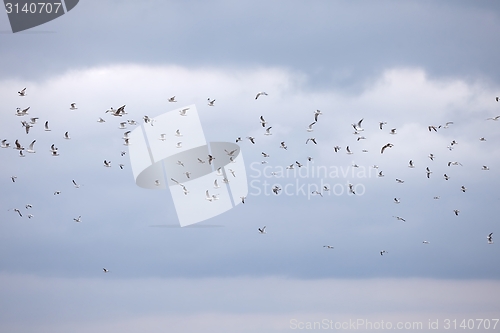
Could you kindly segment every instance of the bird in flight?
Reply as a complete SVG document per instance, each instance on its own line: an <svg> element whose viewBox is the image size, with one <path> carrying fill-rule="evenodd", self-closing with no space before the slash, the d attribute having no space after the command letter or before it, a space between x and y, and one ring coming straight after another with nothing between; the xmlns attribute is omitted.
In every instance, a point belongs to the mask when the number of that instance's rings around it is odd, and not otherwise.
<svg viewBox="0 0 500 333"><path fill-rule="evenodd" d="M324 245L323 247L327 248L328 249L334 249L334 247L329 245Z"/></svg>
<svg viewBox="0 0 500 333"><path fill-rule="evenodd" d="M384 154L382 153L386 150L384 149L391 148L393 147L393 144L389 143L388 143L382 147L381 150L381 154Z"/></svg>
<svg viewBox="0 0 500 333"><path fill-rule="evenodd" d="M103 269L103 273L107 273L110 271L108 269L104 268Z"/></svg>
<svg viewBox="0 0 500 333"><path fill-rule="evenodd" d="M210 106L214 106L215 99L211 100L209 99L211 98L206 99L208 100L208 105Z"/></svg>
<svg viewBox="0 0 500 333"><path fill-rule="evenodd" d="M266 233L265 228L266 230L266 226L261 227L263 228L258 228L259 233L261 234L265 234Z"/></svg>
<svg viewBox="0 0 500 333"><path fill-rule="evenodd" d="M18 92L19 96L24 97L22 96L26 96L26 88L23 88L22 90Z"/></svg>
<svg viewBox="0 0 500 333"><path fill-rule="evenodd" d="M76 103L71 103L70 106L70 110L75 110L79 108L76 107Z"/></svg>
<svg viewBox="0 0 500 333"><path fill-rule="evenodd" d="M312 126L313 127L314 124L315 126L316 122L315 120L314 122L309 125L307 129L308 132L312 132L313 130Z"/></svg>
<svg viewBox="0 0 500 333"><path fill-rule="evenodd" d="M169 98L168 101L169 102L178 102L175 100L175 96L173 96Z"/></svg>
<svg viewBox="0 0 500 333"><path fill-rule="evenodd" d="M255 98L256 101L261 95L265 96L269 95L265 92L258 92Z"/></svg>
<svg viewBox="0 0 500 333"><path fill-rule="evenodd" d="M488 244L493 244L492 235L494 233L490 233L487 237Z"/></svg>
<svg viewBox="0 0 500 333"><path fill-rule="evenodd" d="M77 217L79 218L73 218L74 221L78 223L81 222L81 216Z"/></svg>

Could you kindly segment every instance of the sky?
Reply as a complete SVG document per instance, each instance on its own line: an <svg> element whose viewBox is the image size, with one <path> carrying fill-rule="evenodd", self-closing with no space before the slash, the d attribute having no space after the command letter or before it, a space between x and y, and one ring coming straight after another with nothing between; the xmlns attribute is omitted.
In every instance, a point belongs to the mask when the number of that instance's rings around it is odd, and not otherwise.
<svg viewBox="0 0 500 333"><path fill-rule="evenodd" d="M146 1L86 0L58 19L22 32L11 33L7 14L0 14L0 139L11 145L0 149L0 332L197 332L386 331L395 330L424 332L461 329L460 324L485 332L500 329L500 288L498 207L500 182L499 115L500 77L496 33L500 28L500 5L491 1L206 1ZM136 183L132 162L133 152L123 141L125 131L157 129L144 121L194 104L206 141L238 144L246 175L227 175L230 182L247 182L246 200L224 213L188 227L181 227L170 190L140 188ZM201 205L181 207L192 211L215 207L223 200L203 201ZM119 118L106 111L124 105L127 113ZM38 118L27 134L20 122ZM16 108L29 108L27 116L16 116ZM135 120L137 124L120 129L120 122ZM24 148L24 157L14 148L16 139ZM36 153L26 152L33 139ZM53 144L59 156L50 156ZM17 93L26 86L26 97ZM47 120L51 131L43 130Z"/></svg>

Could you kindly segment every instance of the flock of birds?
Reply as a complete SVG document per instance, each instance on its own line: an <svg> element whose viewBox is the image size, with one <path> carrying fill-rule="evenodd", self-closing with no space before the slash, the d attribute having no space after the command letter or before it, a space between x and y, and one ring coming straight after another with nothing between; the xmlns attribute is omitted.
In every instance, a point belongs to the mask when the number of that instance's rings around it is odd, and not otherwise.
<svg viewBox="0 0 500 333"><path fill-rule="evenodd" d="M18 151L20 157L25 157L26 153L31 154L36 153L35 146L37 140L32 140L26 148L17 138L12 145L7 138L0 141L0 148L12 148ZM38 124L39 118L29 116L30 107L16 109L15 116L22 117L21 124L26 134L29 134L31 129ZM351 124L353 130L353 134L357 136L356 141L365 140L363 124L364 118ZM313 120L305 127L305 131L310 134L314 132L314 128L323 114L321 110L315 110L312 114ZM124 105L116 109L112 107L103 113L116 117L122 117L127 114ZM263 136L272 136L272 127L264 117L260 115L259 122L264 131ZM438 132L441 128L445 129L451 126L454 122L448 122L444 125L428 125L428 132ZM128 125L139 125L137 121L130 119L119 123L119 129L127 129ZM56 157L60 155L58 148L54 142L47 151L50 155ZM380 147L380 154L384 154L389 149L393 148L394 144L388 142ZM30 219L35 216L31 213L33 205L25 204L26 217ZM127 131L123 133L124 146L131 145L129 135L131 131ZM325 185L321 190L315 190L311 194L322 196L324 192L330 191L329 187ZM285 169L300 168L304 165L297 160L289 165ZM313 135L306 139L305 144L317 145L318 141ZM154 119L146 115L142 118L145 124L154 125ZM207 189L205 194L208 201L214 201L218 199L217 195L211 195ZM212 163L214 156L208 155L207 159L197 159L201 163ZM285 141L280 141L278 147L286 151L289 147ZM24 216L23 211L18 208L10 209L20 217ZM447 148L452 151L459 142L452 140ZM19 97L26 97L28 89L24 88L18 92ZM453 161L448 161L447 166L462 166L461 162ZM272 192L277 195L283 190L277 185L272 188ZM426 177L430 178L434 172L427 166L425 170ZM251 135L245 138L252 144L256 144L257 139ZM489 233L486 238L488 244L493 244L493 233ZM207 98L207 105L211 107L215 106L215 99ZM43 125L44 131L51 132L48 119ZM190 193L180 181L171 179L182 187L185 194ZM378 125L379 129L383 131L388 122L380 121ZM72 140L67 130L62 135L63 140ZM103 163L104 167L112 167L112 161L105 159ZM342 146L333 146L333 153L342 152ZM348 144L345 148L345 153L352 156L353 152ZM349 184L349 194L356 195L353 184ZM267 92L257 92L255 100L262 96L268 96ZM68 109L73 111L78 109L76 103L71 103ZM187 116L189 108L180 110L180 116ZM391 128L388 133L393 136L397 134L397 128ZM77 189L83 186L72 179L72 185ZM266 234L266 226L258 228L258 233ZM413 160L409 160L408 167L412 169L416 167ZM72 219L76 223L82 222L82 215ZM264 159L268 159L271 155L263 151L261 154ZM394 197L394 204L401 204L401 198ZM406 222L405 218L398 216L392 216L399 221ZM172 96L167 102L173 103L177 102L176 97ZM500 115L486 119L496 121L500 120ZM96 122L101 123L106 122L105 118L99 117ZM480 170L487 171L491 169L484 164ZM459 190L466 193L467 189L463 184ZM458 208L452 211L457 217L460 212ZM166 134L161 134L159 140L166 140ZM377 177L385 177L382 171L378 171ZM446 172L443 177L446 181L451 178ZM235 151L225 151L231 158ZM428 157L432 162L435 157L431 152ZM242 137L236 137L236 143L243 141ZM10 176L12 182L16 182L17 176ZM396 183L405 183L402 179L396 178ZM387 250L381 250L380 255L388 254ZM174 135L181 137L181 133L178 129ZM215 179L214 188L221 187ZM335 249L330 245L323 245L327 249ZM52 194L59 195L62 191L56 190ZM177 148L182 147L182 142L177 142ZM430 244L428 240L423 240L422 244ZM241 202L245 203L246 197L241 197ZM108 273L109 269L103 268L103 273ZM121 151L121 156L125 156L127 152ZM124 169L124 164L119 164L120 169ZM307 160L312 161L312 157L308 155ZM487 141L483 136L479 141ZM360 167L353 163L353 168ZM371 168L378 169L376 164ZM158 179L155 185L160 185ZM499 96L495 100L499 103ZM28 121L23 117L30 117ZM279 175L273 171L272 175ZM369 151L362 150L363 154ZM268 162L263 160L262 165ZM439 196L433 198L439 200ZM229 170L234 176L234 172ZM180 166L183 163L179 161Z"/></svg>

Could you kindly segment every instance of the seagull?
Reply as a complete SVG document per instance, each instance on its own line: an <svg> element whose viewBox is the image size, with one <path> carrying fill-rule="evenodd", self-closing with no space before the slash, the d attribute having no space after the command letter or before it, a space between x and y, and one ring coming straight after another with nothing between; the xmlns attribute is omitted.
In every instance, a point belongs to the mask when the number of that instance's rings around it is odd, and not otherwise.
<svg viewBox="0 0 500 333"><path fill-rule="evenodd" d="M255 98L256 101L259 97L260 96L262 95L265 96L269 95L265 92L258 92Z"/></svg>
<svg viewBox="0 0 500 333"><path fill-rule="evenodd" d="M164 141L166 140L166 135L167 134L164 133L160 134L160 136L159 140Z"/></svg>
<svg viewBox="0 0 500 333"><path fill-rule="evenodd" d="M433 131L437 132L437 130L436 126L431 125L429 126L428 127L429 132L430 131L435 130Z"/></svg>
<svg viewBox="0 0 500 333"><path fill-rule="evenodd" d="M13 181L14 183L16 178L17 180L17 176L11 176L12 183Z"/></svg>
<svg viewBox="0 0 500 333"><path fill-rule="evenodd" d="M214 106L215 99L211 100L209 99L211 98L206 99L208 100L208 106Z"/></svg>
<svg viewBox="0 0 500 333"><path fill-rule="evenodd" d="M455 162L457 161L453 162L448 162L448 166L454 165L458 165L463 166L460 162Z"/></svg>
<svg viewBox="0 0 500 333"><path fill-rule="evenodd" d="M271 156L270 155L264 152L262 152L263 157L267 158Z"/></svg>
<svg viewBox="0 0 500 333"><path fill-rule="evenodd" d="M19 96L24 97L22 96L26 96L26 88L23 88L22 90L18 92Z"/></svg>
<svg viewBox="0 0 500 333"><path fill-rule="evenodd" d="M199 158L197 158L199 163L200 163L204 164L205 162L205 161Z"/></svg>
<svg viewBox="0 0 500 333"><path fill-rule="evenodd" d="M381 170L378 174L378 177L384 177L383 173Z"/></svg>
<svg viewBox="0 0 500 333"><path fill-rule="evenodd" d="M56 191L55 190L54 195L58 195L61 194L61 191Z"/></svg>
<svg viewBox="0 0 500 333"><path fill-rule="evenodd" d="M126 126L127 122L120 122L119 125L119 129L126 129Z"/></svg>
<svg viewBox="0 0 500 333"><path fill-rule="evenodd" d="M487 237L488 244L493 244L492 235L494 233L490 233Z"/></svg>
<svg viewBox="0 0 500 333"><path fill-rule="evenodd" d="M313 158L309 156L308 155L307 160L311 162L313 159Z"/></svg>
<svg viewBox="0 0 500 333"><path fill-rule="evenodd" d="M322 113L320 110L316 110L314 114L315 120L316 123L318 120L318 116L323 114Z"/></svg>
<svg viewBox="0 0 500 333"><path fill-rule="evenodd" d="M392 148L393 146L393 144L389 143L388 143L382 147L381 150L381 155L384 151L384 150L388 148Z"/></svg>
<svg viewBox="0 0 500 333"><path fill-rule="evenodd" d="M175 133L175 136L180 137L182 137L182 135L179 129L177 129Z"/></svg>
<svg viewBox="0 0 500 333"><path fill-rule="evenodd" d="M446 174L444 174L444 178L445 180L449 180L449 176Z"/></svg>
<svg viewBox="0 0 500 333"><path fill-rule="evenodd" d="M260 116L260 120L262 127L266 127L264 126L268 123L264 120L263 116Z"/></svg>
<svg viewBox="0 0 500 333"><path fill-rule="evenodd" d="M431 153L431 155L430 153L428 157L431 159L432 162L434 160L435 156Z"/></svg>
<svg viewBox="0 0 500 333"><path fill-rule="evenodd" d="M280 143L280 148L282 148L286 150L287 150L287 147L284 141Z"/></svg>
<svg viewBox="0 0 500 333"><path fill-rule="evenodd" d="M103 272L106 273L110 272L109 271L108 269L104 268L103 267Z"/></svg>
<svg viewBox="0 0 500 333"><path fill-rule="evenodd" d="M438 200L441 198L438 196L434 196L433 199Z"/></svg>
<svg viewBox="0 0 500 333"><path fill-rule="evenodd" d="M394 198L394 203L399 204L400 202L400 198Z"/></svg>
<svg viewBox="0 0 500 333"><path fill-rule="evenodd" d="M36 123L39 118L37 117L32 117L34 118L30 118L30 124L36 124Z"/></svg>
<svg viewBox="0 0 500 333"><path fill-rule="evenodd" d="M16 208L13 209L13 210L18 213L21 218L22 216L22 214L20 210Z"/></svg>
<svg viewBox="0 0 500 333"><path fill-rule="evenodd" d="M182 148L182 142L178 142L176 145L176 148Z"/></svg>
<svg viewBox="0 0 500 333"><path fill-rule="evenodd" d="M219 186L218 182L216 178L214 181L214 188L217 188L215 189L220 188L220 184Z"/></svg>
<svg viewBox="0 0 500 333"><path fill-rule="evenodd" d="M76 104L77 103L71 103L70 106L70 110L76 110L77 109Z"/></svg>
<svg viewBox="0 0 500 333"><path fill-rule="evenodd" d="M314 143L314 144L318 144L317 143L315 138L309 138L306 140L306 144L310 141Z"/></svg>
<svg viewBox="0 0 500 333"><path fill-rule="evenodd" d="M1 143L0 147L3 148L8 148L10 145L11 144L7 142L7 139L5 139L1 141Z"/></svg>
<svg viewBox="0 0 500 333"><path fill-rule="evenodd" d="M486 141L487 140L483 137L482 137L478 140L482 141Z"/></svg>
<svg viewBox="0 0 500 333"><path fill-rule="evenodd" d="M64 139L68 139L67 140L71 139L67 130L64 135Z"/></svg>
<svg viewBox="0 0 500 333"><path fill-rule="evenodd" d="M251 141L253 145L254 143L255 145L255 138L250 136L245 138L249 139Z"/></svg>
<svg viewBox="0 0 500 333"><path fill-rule="evenodd" d="M146 124L151 122L151 118L148 116L146 114L143 118L145 124L146 122Z"/></svg>
<svg viewBox="0 0 500 333"><path fill-rule="evenodd" d="M180 109L179 114L182 116L187 116L187 112L189 109L190 108L185 108L181 110Z"/></svg>
<svg viewBox="0 0 500 333"><path fill-rule="evenodd" d="M379 122L379 127L381 131L383 129L383 125L387 124L387 122Z"/></svg>
<svg viewBox="0 0 500 333"><path fill-rule="evenodd" d="M189 171L185 172L186 177L189 179L190 179L191 172L187 172Z"/></svg>
<svg viewBox="0 0 500 333"><path fill-rule="evenodd" d="M24 146L23 148L22 146L17 139L16 139L15 143L16 147L14 147L14 149L19 150L24 150Z"/></svg>
<svg viewBox="0 0 500 333"><path fill-rule="evenodd" d="M137 125L137 122L134 120L127 120L127 123L130 125Z"/></svg>
<svg viewBox="0 0 500 333"><path fill-rule="evenodd" d="M324 185L323 187L323 191L329 191L330 189L328 186Z"/></svg>
<svg viewBox="0 0 500 333"><path fill-rule="evenodd" d="M362 130L361 124L364 119L363 117L357 124L351 124L355 130L355 131L359 131L360 132L365 130L363 128Z"/></svg>
<svg viewBox="0 0 500 333"><path fill-rule="evenodd" d="M275 185L272 190L274 194L275 193L277 196L279 193L279 192L281 189L279 186Z"/></svg>
<svg viewBox="0 0 500 333"><path fill-rule="evenodd" d="M263 228L258 228L259 233L261 234L265 234L267 232L265 230L266 226L261 227Z"/></svg>
<svg viewBox="0 0 500 333"><path fill-rule="evenodd" d="M398 216L392 216L395 218L399 221L401 221L405 222L407 221L403 218Z"/></svg>
<svg viewBox="0 0 500 333"><path fill-rule="evenodd" d="M26 216L30 219L34 217L34 215L33 214L29 214Z"/></svg>
<svg viewBox="0 0 500 333"><path fill-rule="evenodd" d="M467 189L466 187L462 185L461 187L461 191L465 193Z"/></svg>
<svg viewBox="0 0 500 333"><path fill-rule="evenodd" d="M22 110L19 108L16 109L16 115L19 116L24 116L29 114L28 111L31 108L29 107L26 108Z"/></svg>
<svg viewBox="0 0 500 333"><path fill-rule="evenodd" d="M340 146L336 146L333 148L335 152L337 152L342 149L341 148Z"/></svg>
<svg viewBox="0 0 500 333"><path fill-rule="evenodd" d="M433 172L427 167L426 168L426 172L427 178L430 178L430 174Z"/></svg>
<svg viewBox="0 0 500 333"><path fill-rule="evenodd" d="M208 155L208 161L211 166L212 161L215 159L212 155Z"/></svg>
<svg viewBox="0 0 500 333"><path fill-rule="evenodd" d="M481 170L490 170L488 166L483 165Z"/></svg>
<svg viewBox="0 0 500 333"><path fill-rule="evenodd" d="M155 182L155 186L160 186L161 184L159 180L155 180L154 184Z"/></svg>
<svg viewBox="0 0 500 333"><path fill-rule="evenodd" d="M107 167L111 167L111 161L104 160L104 166Z"/></svg>
<svg viewBox="0 0 500 333"><path fill-rule="evenodd" d="M175 100L175 96L173 96L167 100L169 101L167 102L178 102Z"/></svg>
<svg viewBox="0 0 500 333"><path fill-rule="evenodd" d="M126 140L130 138L129 135L131 132L132 131L127 131L123 133L123 135L122 139Z"/></svg>
<svg viewBox="0 0 500 333"><path fill-rule="evenodd" d="M271 135L273 134L270 132L270 131L272 127L268 127L265 132L264 135L268 135L266 136Z"/></svg>
<svg viewBox="0 0 500 333"><path fill-rule="evenodd" d="M29 131L31 127L32 127L34 126L25 121L23 121L21 122L23 127L25 127L26 134L29 134Z"/></svg>
<svg viewBox="0 0 500 333"><path fill-rule="evenodd" d="M296 164L299 168L303 166L300 162L297 161L295 162Z"/></svg>
<svg viewBox="0 0 500 333"><path fill-rule="evenodd" d="M31 204L27 204L26 203L25 208L28 209L32 208L32 205Z"/></svg>
<svg viewBox="0 0 500 333"><path fill-rule="evenodd" d="M323 197L322 193L316 190L311 193L316 195L317 194L321 196L322 197Z"/></svg>
<svg viewBox="0 0 500 333"><path fill-rule="evenodd" d="M431 244L427 241L425 240L421 243L426 244Z"/></svg>
<svg viewBox="0 0 500 333"><path fill-rule="evenodd" d="M404 180L398 179L395 180L399 183L404 183Z"/></svg>
<svg viewBox="0 0 500 333"><path fill-rule="evenodd" d="M25 157L25 156L22 150L20 150L19 153L20 157Z"/></svg>
<svg viewBox="0 0 500 333"><path fill-rule="evenodd" d="M120 169L122 169L123 171L124 165L125 164L119 164Z"/></svg>
<svg viewBox="0 0 500 333"><path fill-rule="evenodd" d="M234 176L232 177L237 177L235 175L235 171L231 169L228 169L228 171Z"/></svg>
<svg viewBox="0 0 500 333"><path fill-rule="evenodd" d="M51 131L49 127L49 121L46 121L44 125L45 131Z"/></svg>
<svg viewBox="0 0 500 333"><path fill-rule="evenodd" d="M390 134L395 135L393 134L398 134L396 132L396 128L392 128L394 129L391 129Z"/></svg>
<svg viewBox="0 0 500 333"><path fill-rule="evenodd" d="M350 150L349 146L346 147L347 154L353 154Z"/></svg>
<svg viewBox="0 0 500 333"><path fill-rule="evenodd" d="M449 125L453 124L453 122L446 122L446 124L442 127L445 129L449 128Z"/></svg>
<svg viewBox="0 0 500 333"><path fill-rule="evenodd" d="M314 124L315 126L316 122L315 120L314 122L309 125L307 129L308 132L312 132L313 130L312 126L313 127Z"/></svg>
<svg viewBox="0 0 500 333"><path fill-rule="evenodd" d="M383 250L384 251L380 251L380 255L382 255L382 257L384 253L389 253L387 251Z"/></svg>
<svg viewBox="0 0 500 333"><path fill-rule="evenodd" d="M363 140L367 138L363 136L359 136L357 139L357 141Z"/></svg>
<svg viewBox="0 0 500 333"><path fill-rule="evenodd" d="M491 120L496 121L500 119L500 115L499 115L497 116L496 116L492 118L487 118L487 120Z"/></svg>
<svg viewBox="0 0 500 333"><path fill-rule="evenodd" d="M324 245L323 247L327 248L328 249L334 249L334 247L329 245Z"/></svg>
<svg viewBox="0 0 500 333"><path fill-rule="evenodd" d="M460 211L456 209L454 210L453 210L456 216L458 216Z"/></svg>
<svg viewBox="0 0 500 333"><path fill-rule="evenodd" d="M34 145L36 141L37 140L33 140L28 147L28 149L26 151L29 153L35 153L34 146Z"/></svg>
<svg viewBox="0 0 500 333"><path fill-rule="evenodd" d="M184 165L182 161L178 160L177 163L177 165L183 166L184 168Z"/></svg>
<svg viewBox="0 0 500 333"><path fill-rule="evenodd" d="M415 167L412 160L409 161L409 166L407 167L411 168L415 168Z"/></svg>
<svg viewBox="0 0 500 333"><path fill-rule="evenodd" d="M214 197L210 195L208 190L206 190L206 197L205 199L211 202L214 200Z"/></svg>
<svg viewBox="0 0 500 333"><path fill-rule="evenodd" d="M99 117L100 118L96 121L100 123L106 122L105 121L103 118Z"/></svg>
<svg viewBox="0 0 500 333"><path fill-rule="evenodd" d="M73 218L74 221L78 223L81 222L81 216L77 217L79 218Z"/></svg>
<svg viewBox="0 0 500 333"><path fill-rule="evenodd" d="M72 180L72 182L75 188L80 188L80 185L75 182L75 180Z"/></svg>
<svg viewBox="0 0 500 333"><path fill-rule="evenodd" d="M132 145L130 143L130 139L129 138L125 138L124 141L124 145L127 146Z"/></svg>
<svg viewBox="0 0 500 333"><path fill-rule="evenodd" d="M349 192L355 195L356 194L354 190L354 185L350 183L348 184L349 188Z"/></svg>

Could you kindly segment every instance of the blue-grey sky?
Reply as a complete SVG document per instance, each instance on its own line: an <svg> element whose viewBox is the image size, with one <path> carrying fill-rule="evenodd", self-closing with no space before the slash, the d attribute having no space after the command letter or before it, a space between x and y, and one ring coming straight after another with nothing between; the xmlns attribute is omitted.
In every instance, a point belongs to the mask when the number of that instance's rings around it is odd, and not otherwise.
<svg viewBox="0 0 500 333"><path fill-rule="evenodd" d="M0 14L0 137L12 146L1 149L0 274L0 330L12 332L84 332L203 332L286 332L300 329L298 323L328 320L343 322L360 318L377 322L421 322L438 321L442 330L446 319L498 318L500 281L498 241L488 245L487 236L499 237L498 220L500 153L498 146L500 121L486 120L500 115L500 78L496 32L500 30L500 7L491 1L281 1L267 2L251 1L81 1L69 14L27 31L11 34L7 14ZM180 228L170 191L140 189L135 183L127 147L123 145L123 132L142 126L144 115L152 117L195 103L208 142L238 142L244 159L249 190L244 204L192 227ZM35 152L22 157L13 147L17 139L26 148L35 139ZM105 111L126 104L127 115L116 118ZM39 118L27 135L20 121ZM265 135L259 119L263 115L273 135ZM134 119L139 123L119 130L119 122ZM316 110L322 110L311 132L307 131ZM362 119L362 131L355 135L352 124ZM15 116L17 108L30 108L28 116ZM59 156L51 156L50 145L58 147ZM274 184L283 188L279 195L272 194ZM381 147L388 143L394 144L381 154ZM49 121L51 131L44 131L44 121ZM214 107L207 105L207 98L215 99ZM104 159L112 162L110 169L103 166ZM269 93L254 100L260 90ZM266 235L256 230L266 225ZM17 95L26 86L26 97ZM348 193L350 183L357 194ZM288 150L279 148L285 140ZM63 139L67 130L72 139ZM177 103L167 102L174 95Z"/></svg>

